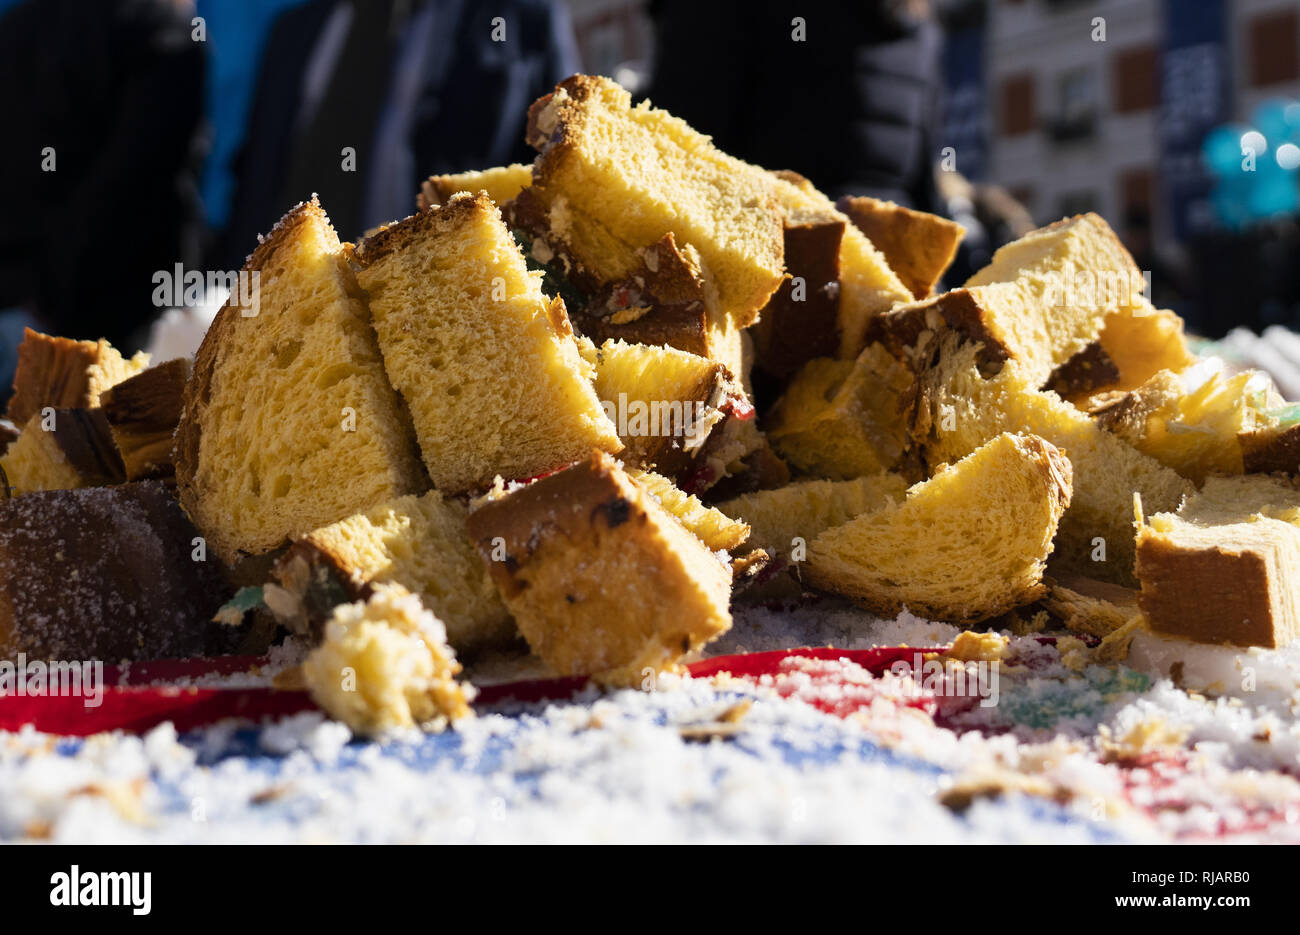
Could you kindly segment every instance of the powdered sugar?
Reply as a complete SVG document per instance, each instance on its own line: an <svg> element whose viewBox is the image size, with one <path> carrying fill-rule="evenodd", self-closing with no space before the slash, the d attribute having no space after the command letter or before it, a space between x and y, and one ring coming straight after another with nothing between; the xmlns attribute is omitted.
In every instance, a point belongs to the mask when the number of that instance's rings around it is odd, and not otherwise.
<svg viewBox="0 0 1300 935"><path fill-rule="evenodd" d="M566 701L480 706L479 715L440 735L402 734L380 744L361 741L315 712L257 730L229 722L179 737L167 726L142 737L104 735L81 741L61 741L30 731L0 735L0 837L87 841L836 841L919 842L1179 840L1208 836L1277 841L1300 839L1300 742L1285 685L1300 654L1259 650L1239 654L1269 688L1211 697L1178 686L1153 662L1150 674L1125 666L1066 665L1058 648L1036 637L1011 637L999 651L1000 698L992 708L928 692L902 674L873 675L848 660L787 658L776 673L759 679L660 677L653 691L604 692L589 686ZM817 601L787 609L737 608L737 629L726 638L758 650L805 644L942 646L958 631L905 614L886 622L838 601ZM1141 641L1135 664L1157 656ZM1224 657L1210 671L1240 671Z"/></svg>

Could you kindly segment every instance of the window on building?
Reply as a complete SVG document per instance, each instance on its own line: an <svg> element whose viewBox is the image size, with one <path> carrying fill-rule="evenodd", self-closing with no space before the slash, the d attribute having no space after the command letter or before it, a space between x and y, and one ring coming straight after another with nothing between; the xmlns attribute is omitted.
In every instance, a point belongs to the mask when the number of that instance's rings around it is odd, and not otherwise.
<svg viewBox="0 0 1300 935"><path fill-rule="evenodd" d="M1031 73L1004 78L1001 85L1001 128L1004 136L1013 136L1029 132L1035 129L1036 123L1034 78Z"/></svg>
<svg viewBox="0 0 1300 935"><path fill-rule="evenodd" d="M1118 114L1148 110L1156 106L1158 99L1157 53L1154 46L1139 46L1120 51L1115 57L1113 71L1114 93L1114 109Z"/></svg>
<svg viewBox="0 0 1300 935"><path fill-rule="evenodd" d="M1065 141L1090 137L1094 131L1098 108L1098 94L1096 74L1092 66L1084 66L1063 71L1057 78L1057 95L1056 106L1051 119L1050 133L1054 139Z"/></svg>
<svg viewBox="0 0 1300 935"><path fill-rule="evenodd" d="M1119 199L1122 213L1126 214L1133 210L1143 212L1149 217L1151 213L1154 183L1152 170L1148 168L1136 168L1122 173L1119 178Z"/></svg>
<svg viewBox="0 0 1300 935"><path fill-rule="evenodd" d="M1247 59L1251 86L1262 86L1294 80L1300 77L1300 15L1294 10L1282 10L1277 12L1259 15L1252 20L1248 27L1248 52Z"/></svg>

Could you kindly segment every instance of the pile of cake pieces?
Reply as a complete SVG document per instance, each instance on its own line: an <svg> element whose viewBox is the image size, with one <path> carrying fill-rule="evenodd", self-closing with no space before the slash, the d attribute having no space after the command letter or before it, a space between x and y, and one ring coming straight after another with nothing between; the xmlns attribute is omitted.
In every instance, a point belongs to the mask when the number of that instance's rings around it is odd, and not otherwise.
<svg viewBox="0 0 1300 935"><path fill-rule="evenodd" d="M730 627L732 601L788 601L812 591L844 597L885 618L903 611L979 629L1067 629L1088 636L1100 660L1120 660L1138 629L1190 643L1279 647L1300 628L1300 426L1267 377L1189 354L1179 317L1148 303L1143 275L1107 224L1093 213L1061 220L1005 246L961 288L935 292L964 234L953 222L861 196L833 202L799 174L750 166L717 150L707 137L604 79L575 75L531 107L526 132L535 162L428 179L413 214L351 243L341 242L315 198L291 209L247 259L256 295L240 289L216 318L193 361L124 360L111 346L28 333L22 347L2 459L8 498L0 502L0 654L126 660L265 651L277 641L298 640L307 656L295 672L323 708L364 734L415 724L436 728L473 712L461 664L488 652L529 654L550 672L625 687L679 666Z"/></svg>

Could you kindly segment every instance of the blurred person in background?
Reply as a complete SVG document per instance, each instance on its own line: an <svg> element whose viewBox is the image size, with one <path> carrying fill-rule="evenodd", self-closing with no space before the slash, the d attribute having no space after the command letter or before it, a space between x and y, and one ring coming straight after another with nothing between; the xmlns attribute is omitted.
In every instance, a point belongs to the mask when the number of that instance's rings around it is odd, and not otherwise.
<svg viewBox="0 0 1300 935"><path fill-rule="evenodd" d="M138 348L155 311L153 273L193 259L198 243L198 206L195 183L204 73L202 44L191 39L193 4L184 0L25 0L0 13L0 85L5 91L5 145L0 148L0 363L0 402L9 395L15 350L25 324L79 340L106 337L127 354Z"/></svg>
<svg viewBox="0 0 1300 935"><path fill-rule="evenodd" d="M264 49L242 148L233 163L234 193L228 222L214 249L213 266L237 269L257 241L289 207L316 192L342 239L356 239L369 229L412 213L420 181L430 174L479 169L533 158L523 133L528 105L580 66L564 5L543 0L508 0L488 5L462 0L313 0L285 10L275 21Z"/></svg>
<svg viewBox="0 0 1300 935"><path fill-rule="evenodd" d="M1152 233L1150 210L1138 204L1125 208L1120 233L1121 240L1132 255L1137 267L1145 273L1150 273L1152 302L1159 308L1170 308L1185 314L1188 297L1194 294L1196 290L1191 271L1183 257L1172 249L1162 249L1157 245Z"/></svg>
<svg viewBox="0 0 1300 935"><path fill-rule="evenodd" d="M942 94L942 33L926 0L881 0L836 4L821 2L782 3L763 0L651 0L650 13L656 28L656 63L648 94L651 101L711 136L722 150L770 169L791 169L804 175L830 196L869 195L927 211L938 211L933 175ZM802 41L797 41L797 18L803 21Z"/></svg>
<svg viewBox="0 0 1300 935"><path fill-rule="evenodd" d="M971 182L961 173L954 171L935 171L935 180L939 205L938 212L960 223L966 232L953 263L945 275L944 284L949 288L956 288L989 263L998 248L1029 233L1036 225L1026 208L1001 186Z"/></svg>

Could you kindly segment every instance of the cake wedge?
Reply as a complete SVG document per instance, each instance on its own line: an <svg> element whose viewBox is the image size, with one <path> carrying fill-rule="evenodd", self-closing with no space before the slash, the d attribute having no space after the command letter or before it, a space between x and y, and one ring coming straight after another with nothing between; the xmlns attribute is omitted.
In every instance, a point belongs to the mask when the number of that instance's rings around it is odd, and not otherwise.
<svg viewBox="0 0 1300 935"><path fill-rule="evenodd" d="M965 232L961 225L949 219L867 196L843 197L835 204L852 222L884 255L886 260L916 300L923 299L930 295L953 260Z"/></svg>
<svg viewBox="0 0 1300 935"><path fill-rule="evenodd" d="M27 328L18 347L18 359L11 396L5 415L19 427L44 408L94 408L99 406L101 394L114 385L142 370L148 363L148 354L140 353L129 359L125 358L105 340L79 341L44 334Z"/></svg>
<svg viewBox="0 0 1300 935"><path fill-rule="evenodd" d="M796 374L770 415L768 435L776 451L791 464L812 476L843 480L892 469L899 464L911 442L906 411L914 381L911 371L876 343L864 349L855 362L821 357L811 360Z"/></svg>
<svg viewBox="0 0 1300 935"><path fill-rule="evenodd" d="M1098 340L1108 319L1116 315L1153 311L1143 296L1144 280L1128 252L1104 220L1092 213L1061 220L1000 248L989 265L970 278L962 288L894 308L873 322L869 335L898 353L902 345L910 344L919 333L945 326L982 345L990 362L1017 359L1028 381L1040 388L1057 369Z"/></svg>
<svg viewBox="0 0 1300 935"><path fill-rule="evenodd" d="M192 371L191 361L186 358L177 358L147 369L111 388L102 395L102 407L129 480L174 475L174 434L181 415L185 387Z"/></svg>
<svg viewBox="0 0 1300 935"><path fill-rule="evenodd" d="M530 107L526 141L539 151L528 192L547 214L549 231L595 280L603 283L623 278L636 268L636 251L671 232L679 245L696 247L725 314L741 328L751 324L783 278L782 225L768 174L721 152L685 122L645 102L633 107L629 93L610 79L575 74Z"/></svg>
<svg viewBox="0 0 1300 935"><path fill-rule="evenodd" d="M435 487L446 494L485 490L497 475L514 480L528 478L560 468L595 449L616 452L622 449L615 426L607 419L581 361L562 299L550 299L540 290L541 273L532 273L489 197L481 194L455 194L446 205L413 215L369 237L355 248L358 281L366 293L387 374L409 409L423 459Z"/></svg>
<svg viewBox="0 0 1300 935"><path fill-rule="evenodd" d="M221 558L233 567L242 557L269 553L287 540L394 497L427 489L408 421L385 374L368 311L340 243L316 199L291 209L248 259L243 272L256 280L253 305L241 306L236 297L220 311L201 344L185 393L176 435L175 470L181 504Z"/></svg>
<svg viewBox="0 0 1300 935"><path fill-rule="evenodd" d="M814 586L850 597L882 616L893 617L905 608L920 616L957 623L972 623L991 618L1037 599L1045 592L1042 577L1060 519L1071 499L1071 463L1059 449L1037 436L1004 433L994 438L966 458L908 490L906 500L867 513L822 533L810 546L807 577Z"/></svg>

